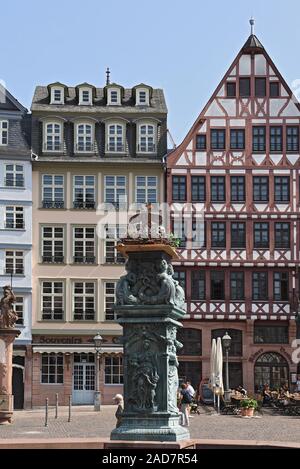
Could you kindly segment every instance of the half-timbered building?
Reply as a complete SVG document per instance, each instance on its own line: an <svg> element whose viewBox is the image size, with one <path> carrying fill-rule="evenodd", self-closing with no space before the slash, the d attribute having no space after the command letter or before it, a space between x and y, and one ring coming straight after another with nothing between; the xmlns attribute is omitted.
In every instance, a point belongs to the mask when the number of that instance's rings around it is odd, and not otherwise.
<svg viewBox="0 0 300 469"><path fill-rule="evenodd" d="M227 330L232 339L229 355L230 387L243 384L251 393L268 383L274 389L288 381L291 386L296 378L297 366L292 359L292 342L296 337L295 312L298 308L299 226L299 139L300 107L291 90L257 37L252 32L181 144L167 158L167 185L168 203L172 205L171 217L172 229L181 242L179 250L180 260L176 264L176 276L186 290L187 308L182 335L184 346L180 356L181 376L191 378L194 384L209 377L210 344L213 337L222 336Z"/></svg>

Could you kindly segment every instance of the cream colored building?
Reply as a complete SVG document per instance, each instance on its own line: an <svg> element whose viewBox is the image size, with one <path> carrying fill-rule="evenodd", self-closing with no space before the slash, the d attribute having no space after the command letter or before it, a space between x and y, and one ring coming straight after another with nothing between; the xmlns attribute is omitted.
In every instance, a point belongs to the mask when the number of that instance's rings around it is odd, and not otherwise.
<svg viewBox="0 0 300 469"><path fill-rule="evenodd" d="M121 328L117 323L113 309L115 284L124 270L124 262L115 249L116 239L123 234L112 219L108 227L106 221L113 207L121 210L135 203L157 203L164 200L164 180L163 157L166 153L166 128L167 111L162 90L155 90L143 84L127 90L115 84L108 84L102 89L85 84L71 89L57 82L47 87L36 87L32 105L33 188L33 245L32 382L32 405L42 405L47 396L52 403L57 392L61 404L67 404L70 394L74 404L92 404L94 399L96 357L93 338L99 331L103 339L99 365L99 382L103 403L111 403L112 395L123 390ZM106 222L102 223L104 236L98 236L97 226L104 215Z"/></svg>

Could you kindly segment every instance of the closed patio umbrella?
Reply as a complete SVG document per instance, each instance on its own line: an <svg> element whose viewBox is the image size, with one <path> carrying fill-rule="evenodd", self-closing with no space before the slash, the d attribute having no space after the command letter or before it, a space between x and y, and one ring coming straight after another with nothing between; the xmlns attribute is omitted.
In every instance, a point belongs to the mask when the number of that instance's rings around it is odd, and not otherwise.
<svg viewBox="0 0 300 469"><path fill-rule="evenodd" d="M218 398L218 412L220 412L220 396L224 394L223 379L223 356L221 339L219 336L217 340L215 359L215 393L217 394Z"/></svg>
<svg viewBox="0 0 300 469"><path fill-rule="evenodd" d="M212 339L211 353L210 362L210 371L209 386L213 392L214 400L214 407L215 405L215 388L216 384L215 379L215 367L216 347L216 339Z"/></svg>

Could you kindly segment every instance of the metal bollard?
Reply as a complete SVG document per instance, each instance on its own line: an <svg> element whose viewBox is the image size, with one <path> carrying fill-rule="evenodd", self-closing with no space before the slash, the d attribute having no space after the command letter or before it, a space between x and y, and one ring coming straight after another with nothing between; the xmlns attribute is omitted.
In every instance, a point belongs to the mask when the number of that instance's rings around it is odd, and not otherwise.
<svg viewBox="0 0 300 469"><path fill-rule="evenodd" d="M48 400L49 402L48 398L46 398L45 403L45 427L49 426L48 425Z"/></svg>
<svg viewBox="0 0 300 469"><path fill-rule="evenodd" d="M72 395L69 395L69 409L68 422L71 422L71 416L72 400Z"/></svg>
<svg viewBox="0 0 300 469"><path fill-rule="evenodd" d="M56 398L55 401L55 419L59 418L58 417L58 393L56 393L55 398Z"/></svg>

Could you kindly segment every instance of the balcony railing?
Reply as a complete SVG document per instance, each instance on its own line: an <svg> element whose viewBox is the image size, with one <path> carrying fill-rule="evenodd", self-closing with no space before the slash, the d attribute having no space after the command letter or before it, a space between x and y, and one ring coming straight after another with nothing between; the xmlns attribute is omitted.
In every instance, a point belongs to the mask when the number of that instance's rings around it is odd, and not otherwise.
<svg viewBox="0 0 300 469"><path fill-rule="evenodd" d="M87 264L95 264L96 258L95 256L85 256L75 255L74 258L74 263Z"/></svg>
<svg viewBox="0 0 300 469"><path fill-rule="evenodd" d="M126 209L127 205L128 205L127 200L123 200L125 201L105 201L104 204L108 205L106 206L113 205L116 209L123 208L121 209Z"/></svg>
<svg viewBox="0 0 300 469"><path fill-rule="evenodd" d="M82 201L77 200L73 201L73 208L76 209L94 209L95 207L95 201Z"/></svg>
<svg viewBox="0 0 300 469"><path fill-rule="evenodd" d="M4 183L5 187L14 187L23 188L24 186L24 178L22 177L8 177L4 179Z"/></svg>
<svg viewBox="0 0 300 469"><path fill-rule="evenodd" d="M107 147L107 151L110 152L125 152L125 145L121 144L108 144Z"/></svg>
<svg viewBox="0 0 300 469"><path fill-rule="evenodd" d="M105 261L106 263L115 264L121 264L125 263L125 258L120 254L114 255L116 254L112 253L110 254L106 254Z"/></svg>
<svg viewBox="0 0 300 469"><path fill-rule="evenodd" d="M49 143L45 142L43 146L43 150L46 152L62 152L63 150L63 143L58 143L52 142L54 143Z"/></svg>
<svg viewBox="0 0 300 469"><path fill-rule="evenodd" d="M13 268L9 267L6 267L5 269L5 273L8 275L20 275L24 274L24 267L22 266Z"/></svg>
<svg viewBox="0 0 300 469"><path fill-rule="evenodd" d="M74 320L85 321L91 321L95 320L95 311L92 309L88 309L84 310L80 309L76 309L73 315Z"/></svg>
<svg viewBox="0 0 300 469"><path fill-rule="evenodd" d="M156 150L156 145L154 144L147 144L149 145L142 144L138 144L138 152L147 153L154 153Z"/></svg>
<svg viewBox="0 0 300 469"><path fill-rule="evenodd" d="M75 146L76 151L79 152L94 152L95 150L95 144L93 143L77 143Z"/></svg>
<svg viewBox="0 0 300 469"><path fill-rule="evenodd" d="M64 263L64 256L60 255L56 255L52 256L53 255L43 255L42 258L43 263Z"/></svg>
<svg viewBox="0 0 300 469"><path fill-rule="evenodd" d="M42 203L43 208L47 208L62 209L64 208L64 201L59 201L47 200L43 200Z"/></svg>
<svg viewBox="0 0 300 469"><path fill-rule="evenodd" d="M62 309L58 309L58 308L53 310L46 308L42 310L42 319L45 320L63 320L64 316L64 312Z"/></svg>
<svg viewBox="0 0 300 469"><path fill-rule="evenodd" d="M5 224L5 228L8 229L24 229L25 227L25 226L24 222L6 222Z"/></svg>

